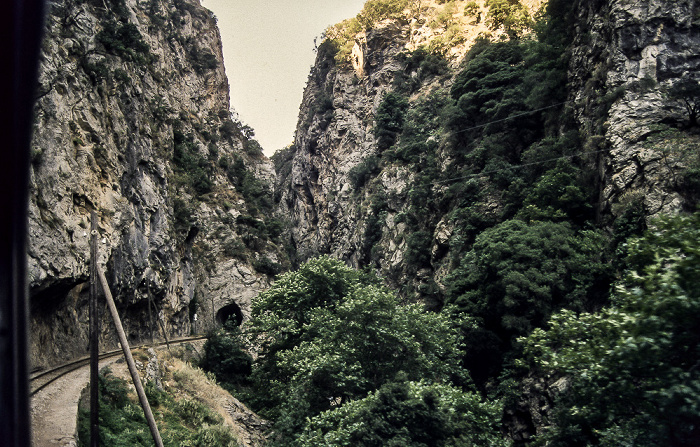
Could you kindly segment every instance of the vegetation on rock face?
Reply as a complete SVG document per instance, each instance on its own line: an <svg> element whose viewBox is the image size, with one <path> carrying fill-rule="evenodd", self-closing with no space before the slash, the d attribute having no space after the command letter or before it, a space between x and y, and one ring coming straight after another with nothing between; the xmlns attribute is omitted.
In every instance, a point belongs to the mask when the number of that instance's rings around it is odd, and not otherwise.
<svg viewBox="0 0 700 447"><path fill-rule="evenodd" d="M305 274L280 279L286 291L262 296L250 326L271 336L258 338L263 355L253 369L251 395L259 409L276 421L280 445L423 445L425 432L406 430L407 426L431 427L434 445L496 445L503 441L491 427L509 422L500 414L519 414L529 437L539 430L538 445L692 445L697 442L698 334L691 319L695 290L688 275L696 274L698 216L654 224L646 235L648 214L642 192L631 190L619 197L611 215L601 215L600 143L611 104L624 95L624 89L605 90L600 69L582 89L590 96L591 129L581 127L574 117L568 83L569 57L576 27L575 2L552 0L537 14L531 15L519 0L490 0L465 4L464 14L484 18L491 30L509 36L500 40L478 39L455 73L442 50L428 46L396 56L393 89L382 93L373 121L374 150L348 171L352 201L360 221L353 235L357 241L346 256L363 267L378 268L406 301L422 301L459 331L448 362L452 371L439 377L418 367L421 377L387 377L380 362L365 362L352 350L359 345L390 358L396 370L414 361L394 321L375 306L390 301L386 290L361 282L355 289L317 295ZM639 143L660 159L659 168L692 210L698 198L697 82L691 80L660 91L677 114L655 127ZM341 82L331 71L345 71L356 34L388 18L399 24L414 12L415 2L394 2L395 10L380 2L370 2L359 16L328 29L318 55L325 70L317 85L327 89L326 79ZM535 423L524 408L526 381L558 379L570 385L561 388L553 410ZM439 2L445 6L426 20L432 28L448 30L455 2ZM455 427L464 424L463 435L480 437L471 419L481 410L485 438L455 439ZM457 406L471 402L462 421L443 413L445 398ZM380 344L371 346L351 329L364 316L363 327ZM394 353L381 350L382 335L397 334ZM539 389L535 398L547 403L554 391ZM399 187L386 179L397 173L405 174ZM654 81L641 81L630 89L652 88ZM474 389L499 400L476 399ZM322 273L321 285L337 273ZM276 398L259 394L269 389Z"/></svg>
<svg viewBox="0 0 700 447"><path fill-rule="evenodd" d="M537 329L524 340L526 356L538 367L550 374L563 375L570 380L569 389L561 395L554 409L551 427L540 437L550 445L624 445L647 446L670 445L694 445L700 441L700 332L697 315L700 310L700 287L697 280L700 274L700 213L689 216L679 216L656 221L653 228L642 237L628 242L627 262L630 267L615 287L611 305L596 313L577 313L567 310L555 314L545 329Z"/></svg>

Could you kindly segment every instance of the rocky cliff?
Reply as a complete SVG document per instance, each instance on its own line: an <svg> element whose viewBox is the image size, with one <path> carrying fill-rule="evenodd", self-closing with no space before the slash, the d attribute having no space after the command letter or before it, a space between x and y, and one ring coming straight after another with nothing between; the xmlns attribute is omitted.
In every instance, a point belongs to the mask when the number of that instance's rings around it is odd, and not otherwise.
<svg viewBox="0 0 700 447"><path fill-rule="evenodd" d="M395 2L406 4L406 8L389 17L380 16L366 29L355 30L346 22L328 29L326 41L319 48L316 64L312 68L303 97L294 143L280 159L287 157L285 166L278 168L278 196L280 213L291 218L291 242L301 260L323 253L331 253L357 267L371 264L396 285L414 282L406 277L411 269L405 261L408 227L397 219L408 207L408 194L417 181L411 167L397 163L376 164L382 152L374 132L377 111L387 93L397 90L397 81L411 84L410 101L435 102L438 110L441 96L450 88L461 62L477 39L506 39L506 29L489 27L486 20L488 9L484 1L424 1L420 2ZM433 226L435 244L445 244L450 237L450 231L438 216L441 225ZM419 269L416 287L433 276L432 269ZM528 1L524 5L531 16L540 8L542 1ZM427 60L414 57L422 51L436 56ZM375 245L383 253L374 257L370 252ZM348 43L337 43L333 38L340 34ZM432 141L438 142L438 132L433 132ZM365 177L358 183L357 174Z"/></svg>
<svg viewBox="0 0 700 447"><path fill-rule="evenodd" d="M277 157L279 210L292 220L290 238L301 259L328 252L358 267L370 265L405 294L438 303L448 288L444 281L479 232L500 221L529 212L518 209L537 200L527 188L546 181L542 170L525 176L521 165L553 167L552 160L575 160L573 187L593 190L581 192L580 208L594 209L596 223L611 230L616 219L638 206L646 216L692 208L697 201L698 138L690 111L698 98L679 87L686 79L696 83L698 57L698 3L693 1L603 1L558 3L549 12L546 1L514 2L506 13L496 9L501 2L405 2L405 9L371 19L367 5L357 20L361 25L348 22L329 28L305 89L294 145ZM503 74L521 64L533 73L526 81L514 77L512 94L526 96L520 108L514 107L509 116L535 118L526 131L493 129L490 123L508 123L509 117L496 107L485 106L468 121L464 117L471 107L460 94L483 95L468 90L489 75L488 69L468 65L482 53L484 41L504 43L507 39L524 45L538 39L548 48L533 58L551 57L551 68L538 67L528 56L501 69ZM548 142L567 140L559 145L574 148L547 153ZM542 24L533 26L537 17L549 17L550 38ZM510 143L510 150L493 144L495 136ZM494 82L483 88L500 89L505 85ZM464 73L482 73L468 82ZM552 75L561 64L562 80ZM496 178L508 169L510 178Z"/></svg>
<svg viewBox="0 0 700 447"><path fill-rule="evenodd" d="M243 126L229 109L228 85L222 61L221 44L215 17L195 0L70 0L51 4L43 45L31 166L29 265L31 305L31 358L36 367L86 353L90 213L96 211L99 221L99 263L104 266L126 328L133 341L150 337L189 335L196 314L198 333L228 318L245 319L250 298L267 284L282 260L275 242L280 227L258 218L271 207L272 166L262 154L250 128ZM104 321L102 332L104 343L113 344L111 322Z"/></svg>
<svg viewBox="0 0 700 447"><path fill-rule="evenodd" d="M700 3L693 1L648 0L634 2L611 1L580 2L576 9L578 16L569 74L571 96L578 121L587 135L588 151L600 151L597 157L600 176L599 210L603 214L617 215L628 203L636 198L642 201L648 214L674 213L684 209L692 210L697 201L693 187L683 175L687 168L697 166L698 141L691 110L697 102L697 92L682 88L684 84L697 84L700 42Z"/></svg>

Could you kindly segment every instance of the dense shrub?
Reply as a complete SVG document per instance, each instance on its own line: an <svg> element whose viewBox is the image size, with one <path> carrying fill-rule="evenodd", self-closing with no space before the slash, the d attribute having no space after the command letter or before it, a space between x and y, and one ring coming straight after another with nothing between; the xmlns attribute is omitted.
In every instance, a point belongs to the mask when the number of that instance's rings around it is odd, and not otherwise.
<svg viewBox="0 0 700 447"><path fill-rule="evenodd" d="M509 445L499 432L499 424L502 408L498 403L483 402L478 396L447 385L428 384L424 382L401 382L384 384L379 390L362 399L351 402L339 408L322 413L310 420L304 432L295 445L304 447L319 446L400 446L405 447L478 445L495 447Z"/></svg>
<svg viewBox="0 0 700 447"><path fill-rule="evenodd" d="M309 261L297 271L280 276L269 290L260 294L253 304L249 331L254 345L261 346L262 352L254 364L252 400L262 413L276 420L277 434L288 443L303 427L309 417L364 396L401 376L409 380L455 381L462 386L469 382L458 369L459 330L447 313L425 313L419 305L402 306L394 295L377 284L378 280L348 268L338 261L325 257Z"/></svg>
<svg viewBox="0 0 700 447"><path fill-rule="evenodd" d="M216 377L218 382L228 389L232 390L239 386L248 384L248 378L251 373L253 360L249 354L244 351L236 335L237 328L227 327L217 330L209 336L204 346L203 355L198 364L202 369L213 373Z"/></svg>
<svg viewBox="0 0 700 447"><path fill-rule="evenodd" d="M174 146L173 157L173 162L178 173L185 185L193 189L196 194L201 195L210 192L213 185L211 180L212 172L212 165L199 153L198 146L191 134L186 135L176 128L173 133Z"/></svg>
<svg viewBox="0 0 700 447"><path fill-rule="evenodd" d="M379 159L375 156L369 156L348 171L348 178L354 190L358 190L373 176L378 172L379 164Z"/></svg>
<svg viewBox="0 0 700 447"><path fill-rule="evenodd" d="M557 402L550 425L539 441L554 446L579 445L692 446L700 442L700 411L697 404L700 399L700 329L696 316L700 309L700 287L697 280L700 264L700 213L692 216L678 216L655 221L654 228L641 238L630 241L627 263L630 267L615 289L612 305L597 313L576 313L564 310L554 316L546 329L538 329L524 341L526 352L535 365L549 374L565 375L571 380L570 386Z"/></svg>
<svg viewBox="0 0 700 447"><path fill-rule="evenodd" d="M190 48L188 53L190 62L197 73L202 74L208 71L215 69L219 64L217 57L210 51L199 47L194 43Z"/></svg>
<svg viewBox="0 0 700 447"><path fill-rule="evenodd" d="M147 62L150 58L150 49L147 43L143 39L137 27L133 24L129 23L123 24L111 21L105 23L103 30L98 33L96 38L105 48L105 50L126 60L138 62Z"/></svg>
<svg viewBox="0 0 700 447"><path fill-rule="evenodd" d="M396 93L391 92L386 94L378 108L375 117L375 124L373 132L377 140L377 146L379 150L383 150L392 146L396 141L403 126L405 113L408 107L408 102L406 98Z"/></svg>

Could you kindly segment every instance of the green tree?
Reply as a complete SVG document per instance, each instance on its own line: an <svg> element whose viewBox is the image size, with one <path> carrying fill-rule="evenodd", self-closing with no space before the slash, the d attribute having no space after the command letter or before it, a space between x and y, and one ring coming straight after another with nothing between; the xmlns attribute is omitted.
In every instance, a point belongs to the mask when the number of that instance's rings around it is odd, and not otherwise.
<svg viewBox="0 0 700 447"><path fill-rule="evenodd" d="M459 367L461 340L459 327L447 313L428 313L420 305L401 305L396 296L377 284L375 279L346 267L339 261L324 257L307 262L296 272L282 275L270 291L262 293L254 303L250 331L253 341L262 344L262 351L253 367L253 401L263 413L276 420L276 430L283 443L293 438L302 428L308 418L352 400L365 397L368 393L401 376L411 380L450 381L467 386L468 379Z"/></svg>
<svg viewBox="0 0 700 447"><path fill-rule="evenodd" d="M467 343L465 363L476 383L482 383L500 368L498 350L509 351L513 337L527 334L534 328L543 326L553 312L564 307L582 310L592 300L600 289L605 290L608 282L604 252L607 240L599 233L588 230L577 233L567 223L537 222L526 223L518 220L510 220L484 231L477 236L472 248L462 259L459 266L448 277L448 301L479 320L479 327L466 327Z"/></svg>
<svg viewBox="0 0 700 447"><path fill-rule="evenodd" d="M496 30L502 27L511 38L515 38L522 34L527 28L531 28L533 24L526 9L519 0L487 0L486 5L489 9L487 15L487 22L490 28Z"/></svg>
<svg viewBox="0 0 700 447"><path fill-rule="evenodd" d="M248 378L252 371L252 359L250 355L243 350L237 334L238 328L228 327L219 329L209 336L204 346L202 359L199 362L198 366L207 371L214 373L218 381L227 388L231 389L233 387L247 384Z"/></svg>
<svg viewBox="0 0 700 447"><path fill-rule="evenodd" d="M380 447L387 446L413 447L434 446L505 446L510 444L499 434L499 425L502 409L498 402L483 402L478 395L447 385L418 382L388 383L362 399L351 402L337 409L327 411L313 418L296 444L301 447L372 446Z"/></svg>
<svg viewBox="0 0 700 447"><path fill-rule="evenodd" d="M310 321L312 310L321 307L335 307L351 290L353 285L371 281L359 272L346 266L340 261L325 256L303 263L298 270L280 275L270 289L258 295L252 304L251 319L245 329L248 340L259 353L251 378L254 390L250 396L252 405L267 411L267 416L274 417L287 391L285 382L293 375L293 371L284 370L279 363L279 357L283 352L295 349L306 337L306 327Z"/></svg>
<svg viewBox="0 0 700 447"><path fill-rule="evenodd" d="M686 78L676 82L673 86L669 88L668 93L671 99L681 101L686 109L690 127L698 126L698 117L700 113L700 83L692 79Z"/></svg>
<svg viewBox="0 0 700 447"><path fill-rule="evenodd" d="M548 373L569 376L571 383L570 388L558 401L553 418L554 425L542 438L553 446L575 445L694 446L700 442L700 327L697 316L700 308L700 214L660 219L644 237L629 242L628 264L630 268L615 289L613 305L596 314L564 311L554 315L547 330L537 329L524 341L525 351L531 361Z"/></svg>
<svg viewBox="0 0 700 447"><path fill-rule="evenodd" d="M386 94L378 108L375 117L375 124L373 132L377 140L377 146L379 150L383 150L392 146L396 141L403 126L405 113L408 108L408 100L403 96L393 92Z"/></svg>

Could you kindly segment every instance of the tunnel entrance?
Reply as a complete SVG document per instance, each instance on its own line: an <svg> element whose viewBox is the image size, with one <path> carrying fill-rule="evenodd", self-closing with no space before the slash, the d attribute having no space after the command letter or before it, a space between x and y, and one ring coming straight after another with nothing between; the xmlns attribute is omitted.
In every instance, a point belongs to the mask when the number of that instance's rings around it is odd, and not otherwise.
<svg viewBox="0 0 700 447"><path fill-rule="evenodd" d="M243 321L243 315L241 309L236 303L232 303L225 306L218 310L216 317L218 324L223 325L230 320L234 321L237 326L241 325Z"/></svg>

